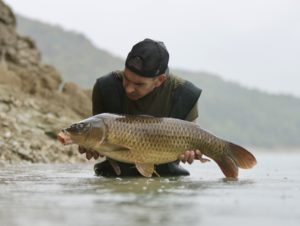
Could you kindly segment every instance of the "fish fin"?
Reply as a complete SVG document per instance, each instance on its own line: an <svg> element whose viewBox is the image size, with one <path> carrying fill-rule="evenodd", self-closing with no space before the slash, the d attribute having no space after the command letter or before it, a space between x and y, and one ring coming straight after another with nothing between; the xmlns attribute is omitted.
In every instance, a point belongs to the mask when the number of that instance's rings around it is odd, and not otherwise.
<svg viewBox="0 0 300 226"><path fill-rule="evenodd" d="M228 149L220 158L216 159L214 159L217 163L226 177L238 178L238 167L245 169L247 169L251 168L257 163L255 157L248 151L242 147L238 145L228 142Z"/></svg>
<svg viewBox="0 0 300 226"><path fill-rule="evenodd" d="M154 174L158 177L160 177L160 175L156 172L158 171L154 170Z"/></svg>
<svg viewBox="0 0 300 226"><path fill-rule="evenodd" d="M200 160L201 164L202 163L210 162L210 159L206 158L204 158L201 156L196 159Z"/></svg>
<svg viewBox="0 0 300 226"><path fill-rule="evenodd" d="M119 164L114 160L109 158L108 161L110 163L116 174L116 175L120 176L118 175L121 175L121 170Z"/></svg>
<svg viewBox="0 0 300 226"><path fill-rule="evenodd" d="M242 147L240 146L229 142L229 148L232 155L238 167L245 169L248 169L253 167L257 163L256 159L253 154L252 154L248 151Z"/></svg>
<svg viewBox="0 0 300 226"><path fill-rule="evenodd" d="M225 154L219 159L215 159L216 162L219 166L226 177L235 178L239 177L238 176L238 168L234 160L228 155L225 155Z"/></svg>
<svg viewBox="0 0 300 226"><path fill-rule="evenodd" d="M151 177L154 171L154 164L152 163L135 163L136 167L140 174L144 176L145 177Z"/></svg>

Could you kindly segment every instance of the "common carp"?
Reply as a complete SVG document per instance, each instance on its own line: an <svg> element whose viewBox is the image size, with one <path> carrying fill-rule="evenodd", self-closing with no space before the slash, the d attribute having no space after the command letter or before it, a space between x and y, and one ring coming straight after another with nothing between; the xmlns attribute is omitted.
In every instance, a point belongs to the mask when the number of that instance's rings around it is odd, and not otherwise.
<svg viewBox="0 0 300 226"><path fill-rule="evenodd" d="M75 143L84 147L93 149L97 151L101 154L117 161L135 164L138 171L145 177L151 177L155 170L155 165L170 162L177 160L179 155L187 150L201 150L202 154L214 160L219 166L226 177L238 178L238 168L242 168L246 169L251 168L256 164L256 159L251 153L242 147L222 139L204 130L198 125L194 123L182 120L171 118L161 118L146 116L117 115L115 114L103 113L91 117L74 124L67 128L62 130L58 135L58 139L65 145Z"/></svg>

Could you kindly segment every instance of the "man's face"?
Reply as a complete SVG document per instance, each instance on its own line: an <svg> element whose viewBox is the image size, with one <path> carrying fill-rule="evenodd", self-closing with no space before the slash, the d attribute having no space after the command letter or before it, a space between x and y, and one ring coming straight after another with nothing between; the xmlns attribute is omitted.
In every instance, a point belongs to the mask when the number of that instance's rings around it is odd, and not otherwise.
<svg viewBox="0 0 300 226"><path fill-rule="evenodd" d="M131 71L127 68L125 68L123 80L123 87L128 98L132 100L137 100L143 97L149 93L154 90L154 88L158 87L166 80L166 76L164 74L153 78L143 77L138 75Z"/></svg>

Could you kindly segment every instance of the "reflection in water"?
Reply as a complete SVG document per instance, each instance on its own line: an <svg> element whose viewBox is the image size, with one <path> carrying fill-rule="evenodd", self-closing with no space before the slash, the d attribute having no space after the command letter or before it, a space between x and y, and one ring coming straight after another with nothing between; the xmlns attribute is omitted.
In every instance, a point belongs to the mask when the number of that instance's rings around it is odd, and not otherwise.
<svg viewBox="0 0 300 226"><path fill-rule="evenodd" d="M260 156L259 165L252 170L241 172L240 179L236 180L229 180L222 178L221 172L214 164L208 163L204 164L196 163L188 167L192 176L186 177L152 178L117 178L111 179L93 176L92 164L44 165L34 165L8 166L0 170L0 225L47 225L131 225L214 225L218 224L227 225L237 224L250 225L298 225L300 218L300 211L297 207L300 196L300 187L299 166L300 155L287 156L278 154Z"/></svg>

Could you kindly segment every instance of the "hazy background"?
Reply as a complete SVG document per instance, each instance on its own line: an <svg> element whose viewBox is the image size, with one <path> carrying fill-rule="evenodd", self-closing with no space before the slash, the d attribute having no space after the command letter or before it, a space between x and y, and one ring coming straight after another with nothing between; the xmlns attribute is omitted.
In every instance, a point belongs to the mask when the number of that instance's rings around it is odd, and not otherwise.
<svg viewBox="0 0 300 226"><path fill-rule="evenodd" d="M300 66L299 62L300 54L300 0L254 0L250 1L232 0L221 1L213 0L154 0L150 1L130 0L125 1L121 0L100 1L86 0L53 0L49 1L31 0L5 0L19 14L83 33L91 39L96 46L109 51L118 56L125 57L134 43L147 37L164 41L168 48L171 55L170 66L192 70L213 72L226 79L236 81L249 87L254 87L274 93L288 93L300 97L300 91L299 87L300 81Z"/></svg>

